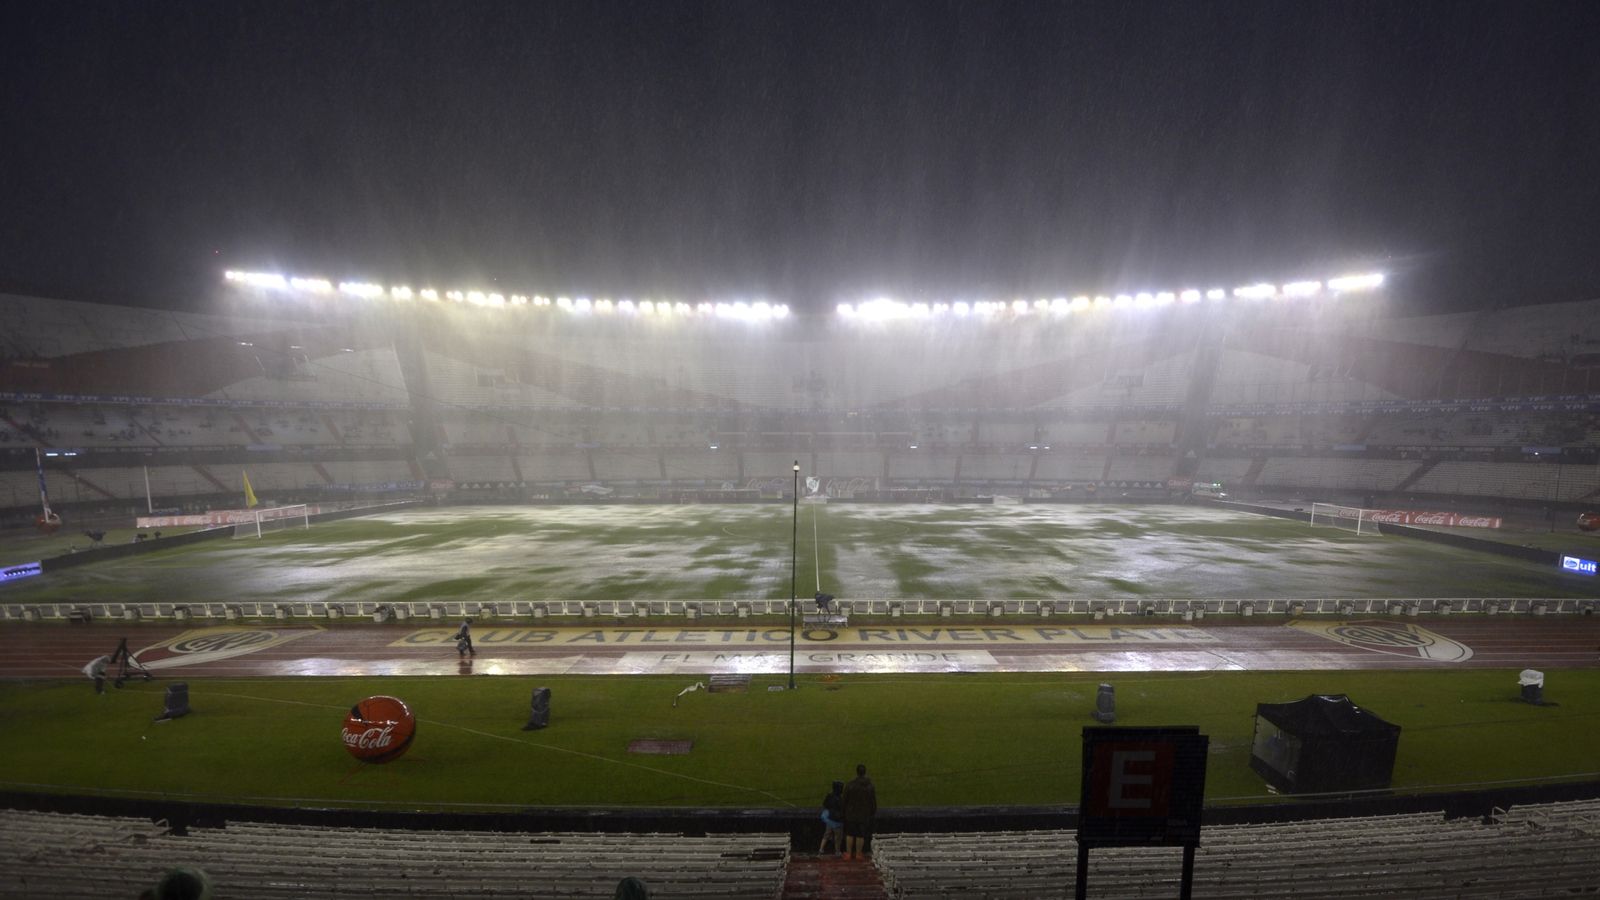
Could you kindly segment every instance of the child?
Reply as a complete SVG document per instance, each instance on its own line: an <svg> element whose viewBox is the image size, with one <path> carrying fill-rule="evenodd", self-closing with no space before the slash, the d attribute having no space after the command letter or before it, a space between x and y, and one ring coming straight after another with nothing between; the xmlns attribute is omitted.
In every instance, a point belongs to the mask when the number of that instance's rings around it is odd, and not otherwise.
<svg viewBox="0 0 1600 900"><path fill-rule="evenodd" d="M832 782L832 792L825 797L821 817L825 826L825 831L819 846L818 855L822 855L831 837L833 841L834 856L842 855L844 847L843 830L843 782L836 781Z"/></svg>

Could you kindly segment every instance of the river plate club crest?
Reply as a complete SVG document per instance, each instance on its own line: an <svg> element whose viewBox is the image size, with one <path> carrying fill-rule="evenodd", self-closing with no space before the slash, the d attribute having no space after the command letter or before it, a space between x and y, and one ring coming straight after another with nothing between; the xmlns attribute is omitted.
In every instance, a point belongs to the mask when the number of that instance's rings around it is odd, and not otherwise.
<svg viewBox="0 0 1600 900"><path fill-rule="evenodd" d="M261 651L323 630L320 626L256 627L219 626L187 630L174 637L137 651L138 660L148 669L160 669L214 662Z"/></svg>
<svg viewBox="0 0 1600 900"><path fill-rule="evenodd" d="M1374 652L1436 662L1464 662L1472 657L1473 651L1463 644L1413 624L1379 620L1328 622L1297 620L1290 623L1291 627L1349 646Z"/></svg>

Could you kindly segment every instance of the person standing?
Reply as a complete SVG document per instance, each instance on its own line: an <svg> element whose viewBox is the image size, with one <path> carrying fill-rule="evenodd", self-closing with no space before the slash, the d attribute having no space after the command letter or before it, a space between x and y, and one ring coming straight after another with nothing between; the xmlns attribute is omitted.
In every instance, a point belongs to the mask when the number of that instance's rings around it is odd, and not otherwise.
<svg viewBox="0 0 1600 900"><path fill-rule="evenodd" d="M104 686L106 678L106 671L111 663L111 655L101 655L85 666L82 670L86 676L94 681L95 690L97 694L105 694Z"/></svg>
<svg viewBox="0 0 1600 900"><path fill-rule="evenodd" d="M874 783L867 777L865 764L857 764L857 776L843 789L844 823L844 833L847 839L846 859L865 859L864 848L871 836L877 803Z"/></svg>
<svg viewBox="0 0 1600 900"><path fill-rule="evenodd" d="M465 618L454 638L458 652L458 656L463 657L469 655L476 656L471 637L471 618Z"/></svg>
<svg viewBox="0 0 1600 900"><path fill-rule="evenodd" d="M834 855L843 856L845 850L843 831L844 808L843 801L844 782L834 780L831 793L824 798L821 817L826 829L819 845L818 855L822 855L832 837Z"/></svg>

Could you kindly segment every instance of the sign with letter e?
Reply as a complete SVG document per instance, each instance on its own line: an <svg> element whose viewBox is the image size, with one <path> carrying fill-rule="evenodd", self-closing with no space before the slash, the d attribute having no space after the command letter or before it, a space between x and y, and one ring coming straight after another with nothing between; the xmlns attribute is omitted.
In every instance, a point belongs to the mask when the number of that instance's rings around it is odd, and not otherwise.
<svg viewBox="0 0 1600 900"><path fill-rule="evenodd" d="M1194 845L1199 843L1209 739L1195 726L1171 726L1163 727L1087 727L1083 729L1083 761L1078 843L1093 847Z"/></svg>

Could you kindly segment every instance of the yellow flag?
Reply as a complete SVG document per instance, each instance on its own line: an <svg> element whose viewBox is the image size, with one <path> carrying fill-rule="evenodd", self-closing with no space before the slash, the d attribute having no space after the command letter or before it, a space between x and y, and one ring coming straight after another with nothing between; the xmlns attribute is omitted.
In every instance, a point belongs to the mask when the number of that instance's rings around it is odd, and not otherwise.
<svg viewBox="0 0 1600 900"><path fill-rule="evenodd" d="M258 505L258 500L250 484L247 473L242 472L245 501L247 508L252 508Z"/></svg>

